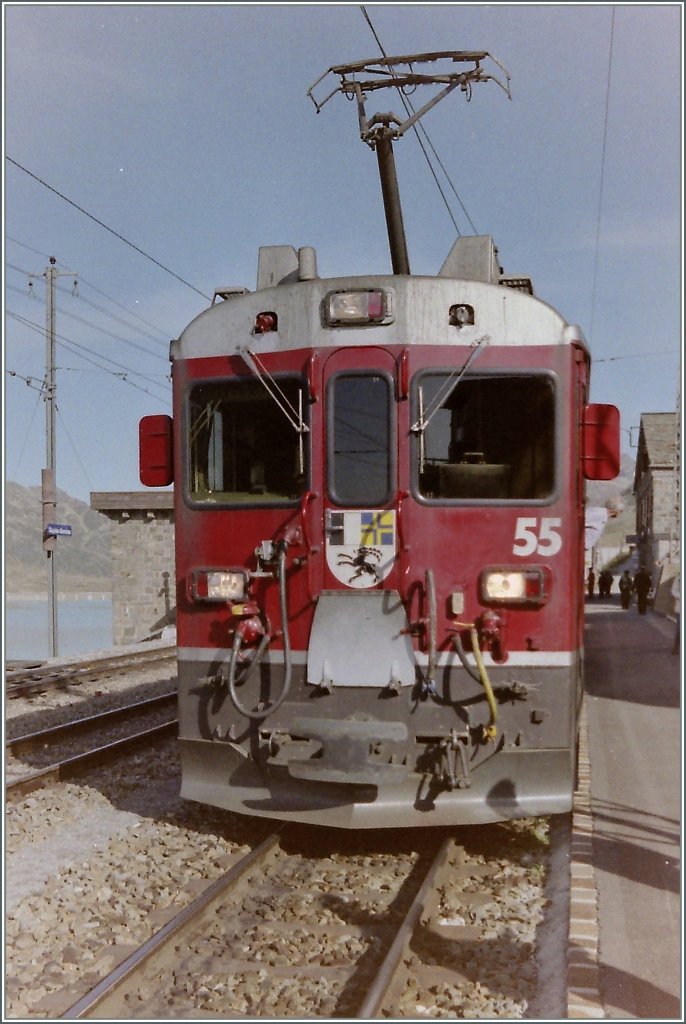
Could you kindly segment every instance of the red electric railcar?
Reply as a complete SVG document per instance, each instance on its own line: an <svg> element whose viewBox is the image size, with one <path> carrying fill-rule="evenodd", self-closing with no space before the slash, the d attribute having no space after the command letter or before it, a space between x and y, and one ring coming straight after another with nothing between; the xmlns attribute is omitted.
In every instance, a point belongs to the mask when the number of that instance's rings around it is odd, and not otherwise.
<svg viewBox="0 0 686 1024"><path fill-rule="evenodd" d="M611 479L619 470L618 410L588 402L590 357L581 331L533 294L529 279L504 277L490 236L459 237L437 276L387 275L321 279L312 248L262 247L255 292L229 288L172 343L174 417L147 417L141 423L141 480L154 486L175 482L175 506L180 736L184 798L249 814L351 828L467 824L562 812L571 809L583 678L583 579L585 479Z"/></svg>

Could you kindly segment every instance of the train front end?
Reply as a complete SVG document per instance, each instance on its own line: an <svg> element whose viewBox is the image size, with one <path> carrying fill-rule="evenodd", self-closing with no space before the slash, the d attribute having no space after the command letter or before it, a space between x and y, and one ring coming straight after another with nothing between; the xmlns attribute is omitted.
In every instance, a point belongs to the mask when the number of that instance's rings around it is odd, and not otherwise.
<svg viewBox="0 0 686 1024"><path fill-rule="evenodd" d="M580 333L518 282L467 277L454 256L438 277L381 276L324 280L317 278L312 251L278 247L261 251L257 291L231 294L195 319L173 345L175 500L180 733L183 797L247 814L350 828L469 824L566 811L571 807L583 666L584 479L615 474L619 431L614 407L588 405L589 357Z"/></svg>

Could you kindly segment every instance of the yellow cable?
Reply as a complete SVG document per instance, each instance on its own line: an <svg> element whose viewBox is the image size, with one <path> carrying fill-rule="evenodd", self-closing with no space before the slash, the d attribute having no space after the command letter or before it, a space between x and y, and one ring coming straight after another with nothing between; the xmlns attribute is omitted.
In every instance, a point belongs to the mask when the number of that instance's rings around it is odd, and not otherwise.
<svg viewBox="0 0 686 1024"><path fill-rule="evenodd" d="M497 707L491 684L486 671L479 644L478 633L474 623L459 623L455 624L459 628L469 629L473 652L482 685L485 691L490 713L490 721L484 728L484 735L487 740L495 741L497 733L496 725L497 719Z"/></svg>

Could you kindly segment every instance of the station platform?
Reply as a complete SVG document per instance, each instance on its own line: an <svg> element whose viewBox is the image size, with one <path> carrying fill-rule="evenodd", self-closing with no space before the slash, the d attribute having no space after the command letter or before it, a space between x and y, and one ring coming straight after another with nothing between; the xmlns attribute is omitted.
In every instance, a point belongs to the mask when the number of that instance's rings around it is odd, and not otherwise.
<svg viewBox="0 0 686 1024"><path fill-rule="evenodd" d="M681 851L683 782L681 697L682 657L672 654L675 622L651 611L641 616L634 605L624 612L616 596L589 600L586 605L586 691L582 721L580 777L572 824L570 940L567 1015L569 1019L616 1019L683 1020L682 988Z"/></svg>

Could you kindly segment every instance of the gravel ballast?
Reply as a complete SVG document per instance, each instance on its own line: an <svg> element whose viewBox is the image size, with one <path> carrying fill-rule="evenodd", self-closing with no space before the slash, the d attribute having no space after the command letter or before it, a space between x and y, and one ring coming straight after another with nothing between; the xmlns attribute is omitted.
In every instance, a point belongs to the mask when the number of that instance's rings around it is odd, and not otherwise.
<svg viewBox="0 0 686 1024"><path fill-rule="evenodd" d="M6 1012L9 1017L55 1017L121 959L122 952L146 939L263 836L270 823L181 801L177 742L172 739L108 767L90 771L81 779L39 791L7 807L6 852ZM242 908L241 927L215 928L211 937L216 949L230 940L234 955L254 962L253 973L220 977L212 965L188 979L180 973L157 1006L164 1019L204 1015L311 1016L340 1015L355 1003L341 997L335 971L366 959L377 941L357 927L386 915L391 896L416 861L416 836L406 829L395 841L386 836L335 834L316 875L297 858L317 854L303 838L278 865L279 881L291 893L285 903L257 889ZM545 885L548 854L547 823L537 820L469 830L470 859L494 872L493 896L465 913L459 882L445 890L440 912L443 923L476 925L485 940L462 964L467 983L457 990L405 993L397 1011L405 1017L525 1017L535 995L537 930L546 910ZM168 665L17 700L11 722L17 735L114 707L170 689ZM322 975L299 987L297 966L315 959L322 964ZM268 985L261 963L279 967L286 974ZM428 947L420 955L441 962L445 949ZM491 835L493 852L483 852Z"/></svg>

